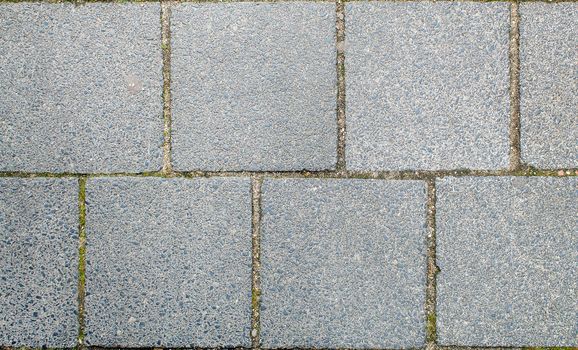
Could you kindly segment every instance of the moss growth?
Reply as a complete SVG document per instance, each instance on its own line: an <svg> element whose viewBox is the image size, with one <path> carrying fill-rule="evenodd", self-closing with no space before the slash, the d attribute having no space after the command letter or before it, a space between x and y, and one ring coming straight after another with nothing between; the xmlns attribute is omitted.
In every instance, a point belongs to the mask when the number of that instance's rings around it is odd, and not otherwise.
<svg viewBox="0 0 578 350"><path fill-rule="evenodd" d="M252 294L252 306L253 310L257 310L259 306L260 292L259 290L255 289L253 289Z"/></svg>
<svg viewBox="0 0 578 350"><path fill-rule="evenodd" d="M430 342L435 342L437 337L436 319L436 315L432 312L427 315L426 330L427 341Z"/></svg>

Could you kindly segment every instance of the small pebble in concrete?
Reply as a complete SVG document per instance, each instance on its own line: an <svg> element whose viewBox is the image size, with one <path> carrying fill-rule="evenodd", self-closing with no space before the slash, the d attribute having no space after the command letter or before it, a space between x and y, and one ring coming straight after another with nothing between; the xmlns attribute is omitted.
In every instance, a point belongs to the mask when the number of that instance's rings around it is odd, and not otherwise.
<svg viewBox="0 0 578 350"><path fill-rule="evenodd" d="M426 276L426 185L420 181L343 180L324 179L266 179L263 184L262 203L261 274L262 283L261 322L261 341L265 348L419 348L425 341L424 309Z"/></svg>
<svg viewBox="0 0 578 350"><path fill-rule="evenodd" d="M87 227L86 342L90 345L132 347L225 347L250 346L251 286L251 196L249 179L224 178L198 179L123 178L101 178L87 180Z"/></svg>
<svg viewBox="0 0 578 350"><path fill-rule="evenodd" d="M0 4L0 118L0 171L55 172L138 172L160 170L162 161L163 124L162 111L162 63L159 4L69 4L20 3L16 4Z"/></svg>
<svg viewBox="0 0 578 350"><path fill-rule="evenodd" d="M507 3L439 2L350 2L346 4L346 110L347 116L346 159L348 168L355 170L443 170L463 168L476 169L500 169L508 167L509 139L509 8Z"/></svg>
<svg viewBox="0 0 578 350"><path fill-rule="evenodd" d="M334 169L337 157L336 82L335 5L330 3L300 2L281 3L237 3L183 4L173 7L171 20L172 62L173 161L175 170L319 170Z"/></svg>
<svg viewBox="0 0 578 350"><path fill-rule="evenodd" d="M533 166L543 168L565 168L578 167L578 71L577 67L578 55L578 3L535 3L520 3L520 50L521 70L520 74L521 86L521 149L522 161Z"/></svg>
<svg viewBox="0 0 578 350"><path fill-rule="evenodd" d="M78 181L74 179L30 179L4 178L0 181L0 346L17 347L75 347L78 333L77 299L78 267L78 228L79 224L78 205Z"/></svg>
<svg viewBox="0 0 578 350"><path fill-rule="evenodd" d="M480 178L448 178L437 181L437 263L441 271L437 278L437 332L439 343L443 345L522 347L520 346L577 346L578 322L578 300L576 296L578 292L578 234L576 190L578 185L578 178L496 177Z"/></svg>

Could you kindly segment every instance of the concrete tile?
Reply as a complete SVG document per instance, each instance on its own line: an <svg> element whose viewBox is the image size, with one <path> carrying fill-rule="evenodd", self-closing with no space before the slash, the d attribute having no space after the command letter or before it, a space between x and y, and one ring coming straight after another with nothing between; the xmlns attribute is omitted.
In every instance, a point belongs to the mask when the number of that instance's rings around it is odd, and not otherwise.
<svg viewBox="0 0 578 350"><path fill-rule="evenodd" d="M159 4L65 4L20 3L16 4L0 4L0 82L0 160L0 171L57 172L138 172L161 169L163 133L162 100L162 58L160 36L160 13Z"/></svg>
<svg viewBox="0 0 578 350"><path fill-rule="evenodd" d="M266 179L263 185L262 204L261 279L262 285L261 319L261 341L265 348L410 348L423 346L425 340L426 228L426 185L420 181L347 180L317 179Z"/></svg>
<svg viewBox="0 0 578 350"><path fill-rule="evenodd" d="M221 347L250 346L251 288L251 208L250 181L246 179L224 178L196 179L125 178L98 178L87 182L87 210L86 333L86 342L91 345L130 347Z"/></svg>
<svg viewBox="0 0 578 350"><path fill-rule="evenodd" d="M173 161L176 170L322 170L334 168L337 158L336 82L335 5L330 3L291 2L287 3L252 3L182 4L173 8L171 21L172 31Z"/></svg>
<svg viewBox="0 0 578 350"><path fill-rule="evenodd" d="M16 347L74 347L77 341L78 329L78 239L79 216L78 211L78 183L77 179L19 178L1 178L0 183L0 346Z"/></svg>
<svg viewBox="0 0 578 350"><path fill-rule="evenodd" d="M578 258L578 223L577 178L497 177L473 178L447 178L437 181L437 264L441 270L437 278L437 332L439 344L446 345L487 346L577 346L578 272L576 265Z"/></svg>
<svg viewBox="0 0 578 350"><path fill-rule="evenodd" d="M509 8L507 3L441 2L352 2L346 4L346 115L347 121L346 154L347 168L354 170L397 170L500 169L508 167L509 139L508 133L509 117Z"/></svg>
<svg viewBox="0 0 578 350"><path fill-rule="evenodd" d="M567 168L578 167L578 120L578 72L576 65L578 58L578 4L574 3L521 3L520 8L520 52L521 70L520 74L521 86L521 142L522 160L529 165L542 168Z"/></svg>

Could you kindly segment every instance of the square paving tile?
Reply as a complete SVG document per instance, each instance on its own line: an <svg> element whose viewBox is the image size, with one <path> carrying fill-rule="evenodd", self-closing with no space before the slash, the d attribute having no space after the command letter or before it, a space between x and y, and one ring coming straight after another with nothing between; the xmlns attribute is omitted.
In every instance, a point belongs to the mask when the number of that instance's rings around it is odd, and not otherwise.
<svg viewBox="0 0 578 350"><path fill-rule="evenodd" d="M520 74L521 86L521 142L522 160L530 165L542 168L567 168L578 167L578 70L576 65L578 60L578 4L569 2L552 4L546 3L521 3L520 8L520 50L521 70Z"/></svg>
<svg viewBox="0 0 578 350"><path fill-rule="evenodd" d="M463 168L478 169L499 169L508 167L509 139L508 133L509 117L509 5L504 3L442 2L351 2L346 4L346 116L347 120L346 159L348 168L355 170L443 170Z"/></svg>
<svg viewBox="0 0 578 350"><path fill-rule="evenodd" d="M535 347L556 346L578 346L578 313L578 270L576 266L578 259L578 233L576 190L578 186L578 178L488 177L484 178L448 178L440 180L437 187L437 263L441 271L437 278L437 338L441 345Z"/></svg>
<svg viewBox="0 0 578 350"><path fill-rule="evenodd" d="M163 133L162 98L162 63L159 4L63 4L22 3L0 5L0 119L0 171L57 172L139 172L161 169Z"/></svg>
<svg viewBox="0 0 578 350"><path fill-rule="evenodd" d="M337 82L335 36L335 5L331 3L288 2L274 3L182 4L171 9L172 42L173 152L174 168L180 170L317 170L334 169L337 158L336 88Z"/></svg>
<svg viewBox="0 0 578 350"><path fill-rule="evenodd" d="M78 179L31 179L1 178L0 183L0 346L16 347L73 347L77 344L78 328L78 252L79 239L78 232L79 221L78 206Z"/></svg>
<svg viewBox="0 0 578 350"><path fill-rule="evenodd" d="M419 181L343 180L319 179L279 179L264 181L262 199L261 275L262 283L261 322L261 340L265 348L415 348L422 346L425 340L426 231L426 185Z"/></svg>
<svg viewBox="0 0 578 350"><path fill-rule="evenodd" d="M250 180L246 179L220 178L205 179L117 178L90 179L87 184L87 216L86 220L87 240L86 297L86 340L89 345L132 347L223 347L250 346L251 302L251 210Z"/></svg>

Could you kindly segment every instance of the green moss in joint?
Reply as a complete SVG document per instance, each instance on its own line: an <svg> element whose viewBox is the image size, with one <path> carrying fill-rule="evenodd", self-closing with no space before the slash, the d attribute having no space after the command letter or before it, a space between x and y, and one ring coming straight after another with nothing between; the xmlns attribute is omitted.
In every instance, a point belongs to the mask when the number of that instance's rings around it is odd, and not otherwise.
<svg viewBox="0 0 578 350"><path fill-rule="evenodd" d="M435 342L437 337L436 332L436 317L435 313L432 312L427 315L426 331L427 337L427 341L430 342Z"/></svg>

